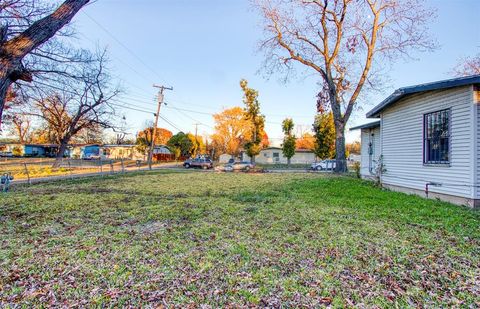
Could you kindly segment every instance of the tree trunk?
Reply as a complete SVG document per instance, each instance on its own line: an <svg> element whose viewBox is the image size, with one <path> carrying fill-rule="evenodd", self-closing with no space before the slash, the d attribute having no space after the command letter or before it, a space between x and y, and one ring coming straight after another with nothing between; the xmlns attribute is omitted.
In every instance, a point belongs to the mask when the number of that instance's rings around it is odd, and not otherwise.
<svg viewBox="0 0 480 309"><path fill-rule="evenodd" d="M1 131L2 116L6 98L7 91L13 82L20 80L28 82L32 82L32 75L23 67L22 62L23 58L52 37L64 26L69 23L72 18L86 4L91 0L65 0L53 13L33 23L23 32L11 39L7 41L8 26L0 27L0 129Z"/></svg>
<svg viewBox="0 0 480 309"><path fill-rule="evenodd" d="M291 158L287 158L287 165L290 166L291 162Z"/></svg>
<svg viewBox="0 0 480 309"><path fill-rule="evenodd" d="M335 142L336 158L336 165L335 172L339 173L343 173L347 172L346 158L345 135L345 125L343 121L339 121L335 120L335 124L336 138Z"/></svg>
<svg viewBox="0 0 480 309"><path fill-rule="evenodd" d="M10 73L8 67L9 69L9 65L8 62L2 59L0 61L0 130L1 132L1 128L3 113L4 108L8 90L9 89L12 82L9 77Z"/></svg>
<svg viewBox="0 0 480 309"><path fill-rule="evenodd" d="M54 161L53 167L59 167L62 161L69 142L70 140L70 138L66 137L62 139L60 143L60 146L57 153L55 163Z"/></svg>
<svg viewBox="0 0 480 309"><path fill-rule="evenodd" d="M5 100L7 91L11 82L9 84L7 81L0 78L0 133L2 130L2 124L3 112L5 104Z"/></svg>
<svg viewBox="0 0 480 309"><path fill-rule="evenodd" d="M251 159L251 163L254 164L255 164L255 155L253 155L249 158Z"/></svg>

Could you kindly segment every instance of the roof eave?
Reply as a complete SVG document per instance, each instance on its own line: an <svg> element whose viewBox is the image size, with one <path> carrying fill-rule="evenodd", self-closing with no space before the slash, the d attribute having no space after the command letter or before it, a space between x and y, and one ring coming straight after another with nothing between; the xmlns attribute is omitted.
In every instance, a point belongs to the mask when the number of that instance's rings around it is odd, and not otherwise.
<svg viewBox="0 0 480 309"><path fill-rule="evenodd" d="M364 129L380 127L380 121L375 121L373 122L367 123L365 124L350 128L349 131L359 130Z"/></svg>
<svg viewBox="0 0 480 309"><path fill-rule="evenodd" d="M382 111L389 106L397 101L410 94L422 93L425 92L438 90L449 89L463 86L480 84L480 74L471 76L460 78L446 80L406 87L398 89L378 105L366 114L366 118L379 118Z"/></svg>

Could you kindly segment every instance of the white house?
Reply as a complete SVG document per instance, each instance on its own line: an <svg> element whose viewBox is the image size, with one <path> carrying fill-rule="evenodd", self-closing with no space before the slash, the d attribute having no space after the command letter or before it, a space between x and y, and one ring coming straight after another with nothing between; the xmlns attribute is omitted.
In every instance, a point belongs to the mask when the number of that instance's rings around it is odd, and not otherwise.
<svg viewBox="0 0 480 309"><path fill-rule="evenodd" d="M284 156L281 148L277 147L268 147L261 150L259 154L255 158L255 162L261 164L287 164L288 160ZM309 164L316 161L317 157L313 151L308 149L296 149L294 155L291 159L291 164ZM248 161L251 159L244 153L242 153L242 161Z"/></svg>
<svg viewBox="0 0 480 309"><path fill-rule="evenodd" d="M361 174L363 178L375 177L376 168L381 160L385 169L380 178L383 186L391 189L440 199L472 207L480 207L480 75L476 75L402 88L397 90L377 106L367 113L367 118L379 118L379 121L352 128L361 130Z"/></svg>

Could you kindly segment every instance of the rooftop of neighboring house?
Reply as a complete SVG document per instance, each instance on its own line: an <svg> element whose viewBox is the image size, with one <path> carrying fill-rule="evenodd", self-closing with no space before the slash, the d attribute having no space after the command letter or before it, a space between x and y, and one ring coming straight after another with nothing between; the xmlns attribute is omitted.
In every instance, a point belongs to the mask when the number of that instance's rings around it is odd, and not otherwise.
<svg viewBox="0 0 480 309"><path fill-rule="evenodd" d="M46 144L40 143L29 143L11 142L3 142L5 143L0 143L0 145L20 145L25 146L42 147L59 147L59 145L57 144L50 144L44 143Z"/></svg>
<svg viewBox="0 0 480 309"><path fill-rule="evenodd" d="M276 150L281 151L282 149L281 147L277 147L271 146L273 147L269 147L262 149L262 151L265 150ZM313 152L312 150L308 149L297 149L294 151L299 152L308 153Z"/></svg>
<svg viewBox="0 0 480 309"><path fill-rule="evenodd" d="M371 128L380 127L380 121L376 121L372 122L357 126L350 128L350 131L362 129L367 129Z"/></svg>

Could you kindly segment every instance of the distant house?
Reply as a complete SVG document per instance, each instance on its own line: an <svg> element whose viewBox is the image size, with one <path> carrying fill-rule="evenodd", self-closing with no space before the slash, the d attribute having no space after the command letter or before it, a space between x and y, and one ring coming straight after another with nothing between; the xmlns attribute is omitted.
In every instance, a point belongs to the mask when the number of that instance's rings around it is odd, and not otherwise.
<svg viewBox="0 0 480 309"><path fill-rule="evenodd" d="M12 143L2 144L1 150L5 152L10 152L16 156L33 157L55 157L59 147L59 145L55 144L30 144Z"/></svg>
<svg viewBox="0 0 480 309"><path fill-rule="evenodd" d="M269 148L262 149L259 154L255 158L255 162L261 164L287 164L287 158L283 156L282 148L278 147L267 147ZM290 159L292 164L309 164L317 160L315 153L311 150L307 149L297 149L294 156ZM243 154L242 159L244 161L248 161L251 159L245 154Z"/></svg>
<svg viewBox="0 0 480 309"><path fill-rule="evenodd" d="M103 145L99 146L99 149L101 157L105 159L133 159L138 157L136 155L138 152L135 145L126 145L106 144L108 145Z"/></svg>
<svg viewBox="0 0 480 309"><path fill-rule="evenodd" d="M107 144L102 145L100 144L94 144L90 145L78 145L73 147L72 153L76 157L83 159L87 159L91 158L98 159L106 159L117 160L121 159L136 160L141 160L146 159L146 155L144 153L140 153L135 145L131 144L127 145ZM167 160L173 160L170 150L165 146L159 145L155 147L153 152L154 156L154 160L158 160L162 161Z"/></svg>
<svg viewBox="0 0 480 309"><path fill-rule="evenodd" d="M367 118L379 118L379 121L353 128L361 130L361 175L365 178L374 177L381 160L385 170L381 177L382 186L395 190L437 198L455 203L476 207L480 205L480 75L476 75L402 88L397 90L377 106L367 113Z"/></svg>
<svg viewBox="0 0 480 309"><path fill-rule="evenodd" d="M227 163L232 159L232 155L228 154L221 154L219 157L219 163Z"/></svg>

